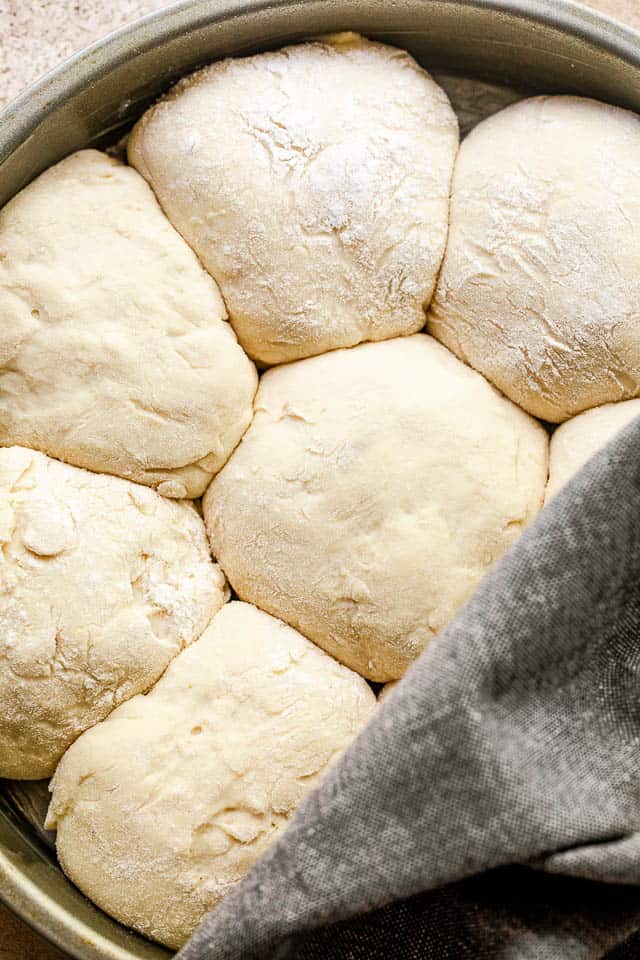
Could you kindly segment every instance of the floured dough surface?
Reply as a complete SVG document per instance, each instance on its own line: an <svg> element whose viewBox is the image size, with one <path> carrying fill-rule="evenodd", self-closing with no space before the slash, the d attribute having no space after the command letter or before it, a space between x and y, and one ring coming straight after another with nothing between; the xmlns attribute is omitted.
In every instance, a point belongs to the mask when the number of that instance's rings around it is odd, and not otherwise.
<svg viewBox="0 0 640 960"><path fill-rule="evenodd" d="M57 852L65 873L103 910L148 936L178 949L204 916L249 869L284 828L301 800L318 782L329 764L348 746L376 709L375 696L365 682L284 624L246 604L234 602L224 607L200 639L175 659L155 688L147 695L134 698L78 740L63 759L53 781L48 826L57 828Z"/></svg>
<svg viewBox="0 0 640 960"><path fill-rule="evenodd" d="M129 140L129 160L151 183L165 211L221 287L234 328L248 353L263 363L274 364L361 342L411 333L422 329L446 242L451 175L458 142L457 121L445 93L406 52L349 34L245 58L220 61L181 81L168 96L144 115Z"/></svg>
<svg viewBox="0 0 640 960"><path fill-rule="evenodd" d="M483 577L541 507L547 475L548 436L540 426L430 337L422 334L330 353L269 370L262 377L256 401L256 415L241 444L212 483L204 499L204 512L213 552L240 597L285 620L337 658L373 681L399 678L431 638L449 622Z"/></svg>
<svg viewBox="0 0 640 960"><path fill-rule="evenodd" d="M145 487L72 467L30 450L13 446L0 451L0 778L37 779L50 776L63 752L83 731L104 718L118 704L151 686L182 648L198 637L225 600L225 578L210 557L203 522L191 504L169 501Z"/></svg>
<svg viewBox="0 0 640 960"><path fill-rule="evenodd" d="M0 444L23 444L87 469L122 476L154 487L169 497L199 497L240 439L249 422L257 381L255 369L236 341L218 289L184 241L165 218L146 182L133 170L95 150L78 152L45 172L0 211Z"/></svg>
<svg viewBox="0 0 640 960"><path fill-rule="evenodd" d="M617 403L607 404L585 412L561 425L553 434L550 445L549 476L545 501L547 502L577 473L580 468L632 420L640 415L640 398Z"/></svg>
<svg viewBox="0 0 640 960"><path fill-rule="evenodd" d="M640 117L628 111L587 99L559 96L532 98L511 106L478 125L462 144L456 164L447 250L430 314L428 330L530 413L556 423L591 407L636 396L640 388Z"/></svg>

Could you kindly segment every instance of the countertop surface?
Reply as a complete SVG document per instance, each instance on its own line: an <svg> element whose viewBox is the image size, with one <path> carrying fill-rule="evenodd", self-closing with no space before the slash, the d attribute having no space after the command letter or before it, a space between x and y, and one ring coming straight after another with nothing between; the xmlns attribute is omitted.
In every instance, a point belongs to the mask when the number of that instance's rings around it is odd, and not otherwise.
<svg viewBox="0 0 640 960"><path fill-rule="evenodd" d="M0 0L0 107L41 75L54 67L71 54L130 21L167 5L165 0L40 0ZM589 6L640 28L640 0L584 0Z"/></svg>
<svg viewBox="0 0 640 960"><path fill-rule="evenodd" d="M38 77L78 50L88 45L107 33L138 17L167 5L165 0L79 0L0 0L0 108ZM0 960L64 960L63 954L46 943L0 905ZM640 29L640 0L585 0L587 5Z"/></svg>

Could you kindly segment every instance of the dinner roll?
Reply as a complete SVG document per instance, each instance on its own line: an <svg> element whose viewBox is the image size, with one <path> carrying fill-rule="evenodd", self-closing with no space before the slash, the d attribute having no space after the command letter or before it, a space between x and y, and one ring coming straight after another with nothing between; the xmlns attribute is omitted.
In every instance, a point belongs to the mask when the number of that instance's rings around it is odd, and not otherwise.
<svg viewBox="0 0 640 960"><path fill-rule="evenodd" d="M530 413L553 422L563 421L586 409L612 401L633 398L640 390L640 116L594 100L565 96L529 98L506 109L477 126L462 144L455 169L448 246L430 316L429 331Z"/></svg>
<svg viewBox="0 0 640 960"><path fill-rule="evenodd" d="M84 730L106 717L114 707L153 684L178 652L201 634L225 599L225 578L211 560L202 521L192 504L168 501L149 489L111 476L101 476L60 463L32 450L14 447L0 449L0 778L38 779L50 776L63 753Z"/></svg>
<svg viewBox="0 0 640 960"><path fill-rule="evenodd" d="M379 340L420 330L425 324L424 309L431 299L446 240L451 175L458 141L457 121L445 93L406 52L347 33L250 57L220 61L180 81L164 100L146 112L129 140L129 160L152 185L167 215L220 285L235 330L247 353L264 364L280 363L368 340Z"/></svg>
<svg viewBox="0 0 640 960"><path fill-rule="evenodd" d="M604 405L585 412L561 425L553 434L550 445L549 476L545 501L549 501L595 453L603 447L634 418L640 416L640 399Z"/></svg>
<svg viewBox="0 0 640 960"><path fill-rule="evenodd" d="M255 369L236 341L217 288L189 248L165 218L145 181L133 170L95 150L77 152L44 173L0 211L0 445L26 445L78 466L123 477L152 486L170 497L198 497L240 439L251 418L257 379Z"/></svg>
<svg viewBox="0 0 640 960"><path fill-rule="evenodd" d="M483 577L541 507L547 476L547 435L543 428L430 337L420 334L331 353L269 370L262 377L256 401L256 415L241 444L211 484L203 503L212 549L238 595L291 624L337 658L371 680L383 681L400 677L430 639L449 622Z"/></svg>
<svg viewBox="0 0 640 960"><path fill-rule="evenodd" d="M151 692L128 702L76 742L61 762L52 784L52 801L46 826L57 829L57 853L64 871L81 890L110 915L154 939L176 949L187 939L208 911L229 891L285 828L297 806L365 724L376 708L375 696L366 683L286 625L244 603L233 602L221 610L200 639L176 658Z"/></svg>

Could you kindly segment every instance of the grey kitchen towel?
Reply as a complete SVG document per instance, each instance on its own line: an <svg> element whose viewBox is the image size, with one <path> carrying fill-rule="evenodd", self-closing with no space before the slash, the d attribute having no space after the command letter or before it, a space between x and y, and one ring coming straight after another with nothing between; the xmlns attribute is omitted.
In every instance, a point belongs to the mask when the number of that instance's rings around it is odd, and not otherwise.
<svg viewBox="0 0 640 960"><path fill-rule="evenodd" d="M301 807L286 832L204 923L180 954L180 960L367 960L385 957L491 960L629 960L640 955L640 840L640 420L632 424L588 464L539 517L484 582L457 618L432 644L382 704L367 728Z"/></svg>

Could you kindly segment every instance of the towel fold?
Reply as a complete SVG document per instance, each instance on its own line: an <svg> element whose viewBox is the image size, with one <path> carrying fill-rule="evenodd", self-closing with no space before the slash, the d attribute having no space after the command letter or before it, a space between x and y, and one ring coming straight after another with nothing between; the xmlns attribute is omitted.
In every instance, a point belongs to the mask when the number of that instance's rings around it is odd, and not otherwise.
<svg viewBox="0 0 640 960"><path fill-rule="evenodd" d="M640 419L629 426L592 460L551 503L491 573L456 619L431 645L380 706L371 723L300 808L288 830L207 919L178 957L182 960L388 960L392 957L474 960L625 960L640 957L640 870Z"/></svg>

